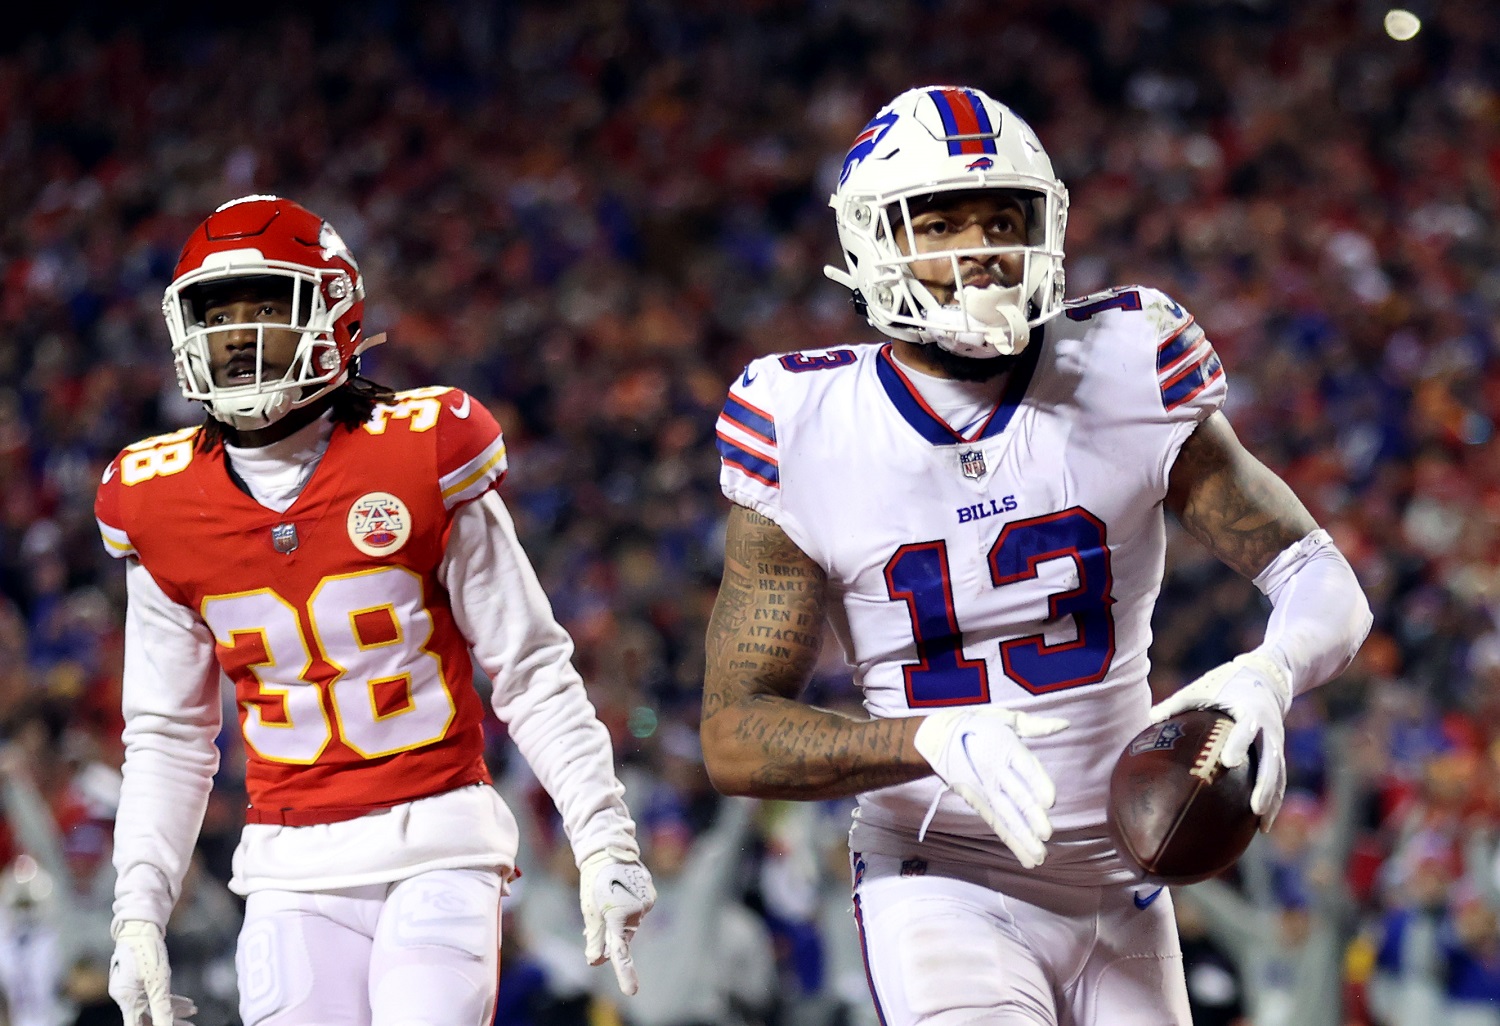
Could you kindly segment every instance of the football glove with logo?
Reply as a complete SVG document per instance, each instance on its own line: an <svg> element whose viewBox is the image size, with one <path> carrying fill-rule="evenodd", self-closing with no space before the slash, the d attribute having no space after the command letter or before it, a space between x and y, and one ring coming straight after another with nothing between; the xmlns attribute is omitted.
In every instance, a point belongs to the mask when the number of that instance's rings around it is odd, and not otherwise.
<svg viewBox="0 0 1500 1026"><path fill-rule="evenodd" d="M650 874L634 855L617 849L607 849L590 856L580 867L580 902L585 924L585 954L591 965L600 965L608 958L612 964L621 992L633 996L638 990L638 979L629 950L631 941L644 916L654 905L656 894Z"/></svg>
<svg viewBox="0 0 1500 1026"><path fill-rule="evenodd" d="M1022 739L1049 736L1068 727L1067 719L1036 716L1004 708L982 707L947 710L926 716L913 737L915 747L943 781L981 816L1026 868L1035 868L1046 859L1045 843L1053 831L1047 812L1056 801L1056 787L1034 754L1027 749Z"/></svg>

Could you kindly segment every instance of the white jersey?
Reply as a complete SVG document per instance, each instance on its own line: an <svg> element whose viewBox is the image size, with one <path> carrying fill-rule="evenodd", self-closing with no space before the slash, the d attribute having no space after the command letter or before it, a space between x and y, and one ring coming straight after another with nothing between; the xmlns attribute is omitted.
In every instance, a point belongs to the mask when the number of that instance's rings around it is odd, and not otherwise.
<svg viewBox="0 0 1500 1026"><path fill-rule="evenodd" d="M962 705L990 704L1069 719L1069 729L1028 743L1058 786L1053 827L1085 837L1102 835L1110 772L1123 746L1147 724L1150 619L1162 579L1165 547L1163 500L1176 453L1197 424L1223 404L1227 386L1219 359L1191 316L1160 291L1130 286L1074 301L1023 354L992 416L962 438L928 407L885 345L861 345L757 359L732 386L718 426L722 488L728 498L775 521L828 574L829 618L873 717L904 717ZM914 835L942 782L934 776L861 795L859 823ZM995 837L968 805L950 792L943 797L929 832L964 846Z"/></svg>

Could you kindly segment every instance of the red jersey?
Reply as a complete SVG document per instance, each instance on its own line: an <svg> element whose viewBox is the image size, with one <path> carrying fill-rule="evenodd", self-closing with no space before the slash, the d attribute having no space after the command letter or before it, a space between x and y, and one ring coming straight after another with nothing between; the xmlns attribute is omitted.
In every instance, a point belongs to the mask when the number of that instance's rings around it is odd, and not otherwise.
<svg viewBox="0 0 1500 1026"><path fill-rule="evenodd" d="M386 807L489 779L482 760L482 703L475 691L469 646L455 624L447 593L436 576L455 511L497 485L506 470L506 451L499 427L487 410L458 389L425 388L402 393L357 429L335 427L322 459L292 505L282 514L260 505L235 483L223 446L200 451L196 427L131 444L110 464L96 499L96 515L107 547L116 557L137 556L167 596L196 612L214 636L216 661L234 684L247 754L247 785L253 816Z"/></svg>

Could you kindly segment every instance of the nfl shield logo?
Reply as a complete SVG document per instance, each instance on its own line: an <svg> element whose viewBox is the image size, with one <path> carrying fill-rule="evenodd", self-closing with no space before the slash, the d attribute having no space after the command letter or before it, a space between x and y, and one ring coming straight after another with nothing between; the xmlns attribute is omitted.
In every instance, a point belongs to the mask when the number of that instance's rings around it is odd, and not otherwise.
<svg viewBox="0 0 1500 1026"><path fill-rule="evenodd" d="M960 468L964 476L971 479L978 479L984 476L987 471L984 453L978 450L970 450L959 453Z"/></svg>
<svg viewBox="0 0 1500 1026"><path fill-rule="evenodd" d="M1160 725L1157 730L1134 741L1130 747L1130 751L1133 755L1152 750L1168 750L1174 747L1183 735L1183 731L1180 725L1169 722Z"/></svg>
<svg viewBox="0 0 1500 1026"><path fill-rule="evenodd" d="M273 547L278 553L287 554L295 550L300 545L295 525L287 523L274 525L272 529L272 535Z"/></svg>

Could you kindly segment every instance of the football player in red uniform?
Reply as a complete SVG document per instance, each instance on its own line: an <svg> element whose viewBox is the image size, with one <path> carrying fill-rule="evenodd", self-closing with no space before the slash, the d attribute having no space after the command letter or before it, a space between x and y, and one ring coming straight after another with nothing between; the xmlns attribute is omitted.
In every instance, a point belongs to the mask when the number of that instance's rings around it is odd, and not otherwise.
<svg viewBox="0 0 1500 1026"><path fill-rule="evenodd" d="M232 681L247 757L248 809L230 886L247 899L237 957L242 1021L254 1024L484 1023L493 1014L501 895L514 872L517 822L492 786L482 758L482 703L472 684L473 660L494 682L491 705L561 812L579 869L587 956L594 965L610 959L625 993L637 989L628 943L655 895L613 765L611 744L571 663L572 641L553 615L496 489L506 469L506 447L495 419L465 392L441 387L394 393L358 375L358 354L379 340L363 333L363 285L357 263L330 225L293 201L256 195L225 203L192 233L163 301L182 393L207 407L206 423L127 446L106 468L95 509L107 550L125 561L128 592L123 697L127 757L115 840L116 892L110 989L130 1026L168 1026L191 1012L172 995L163 933L199 830L218 760L221 673Z"/></svg>

